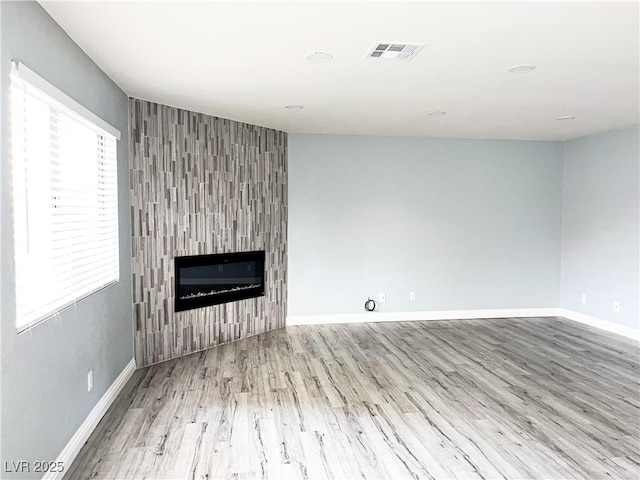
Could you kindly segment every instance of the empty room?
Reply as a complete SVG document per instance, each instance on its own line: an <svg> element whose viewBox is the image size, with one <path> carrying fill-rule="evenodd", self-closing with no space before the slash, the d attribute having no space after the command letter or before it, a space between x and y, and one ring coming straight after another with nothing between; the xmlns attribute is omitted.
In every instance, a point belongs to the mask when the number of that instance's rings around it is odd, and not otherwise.
<svg viewBox="0 0 640 480"><path fill-rule="evenodd" d="M176 1L1 1L0 336L0 478L61 480L306 479L640 479L640 2Z"/></svg>

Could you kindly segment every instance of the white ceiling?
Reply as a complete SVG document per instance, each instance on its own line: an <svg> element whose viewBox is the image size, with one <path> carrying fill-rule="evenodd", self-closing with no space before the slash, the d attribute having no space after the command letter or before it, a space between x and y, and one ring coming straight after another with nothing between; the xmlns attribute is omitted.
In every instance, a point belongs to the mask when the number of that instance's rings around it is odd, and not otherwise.
<svg viewBox="0 0 640 480"><path fill-rule="evenodd" d="M290 132L514 139L561 140L610 130L639 123L639 2L507 2L254 2L83 2L40 2L47 11L93 60L130 96ZM363 58L375 41L401 41L427 44L415 58L406 62ZM335 59L327 63L310 63L305 57L316 51L330 52ZM507 73L509 67L520 64L537 65L533 73L518 75ZM305 105L303 110L293 111L282 107L293 104ZM427 116L427 111L447 111L445 116ZM575 114L575 120L559 121L555 117Z"/></svg>

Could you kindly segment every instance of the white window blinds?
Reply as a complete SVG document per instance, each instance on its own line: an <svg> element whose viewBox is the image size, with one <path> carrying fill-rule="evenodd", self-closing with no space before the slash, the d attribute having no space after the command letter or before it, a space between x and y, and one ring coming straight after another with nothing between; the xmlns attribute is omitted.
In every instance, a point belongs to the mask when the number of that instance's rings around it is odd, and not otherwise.
<svg viewBox="0 0 640 480"><path fill-rule="evenodd" d="M15 265L16 323L18 330L22 330L50 316L80 299L118 280L119 273L117 198L117 131L100 120L81 106L22 65L14 64L11 77L10 102Z"/></svg>

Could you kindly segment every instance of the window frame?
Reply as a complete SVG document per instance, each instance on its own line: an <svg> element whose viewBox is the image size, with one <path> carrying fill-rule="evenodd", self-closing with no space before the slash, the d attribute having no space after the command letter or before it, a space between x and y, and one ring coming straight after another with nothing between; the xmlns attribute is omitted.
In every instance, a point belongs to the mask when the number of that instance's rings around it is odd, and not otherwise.
<svg viewBox="0 0 640 480"><path fill-rule="evenodd" d="M120 131L83 106L21 63L12 61L9 91L12 100L9 106L8 118L10 126L9 138L11 146L9 151L12 198L11 206L13 235L12 239L14 276L15 324L18 334L27 331L90 296L119 282L120 278L120 227L118 169L118 142L121 138ZM51 302L40 305L45 313L34 310L32 315L25 311L23 321L18 317L18 300L21 291L35 290L30 282L21 283L28 290L19 290L18 273L17 269L22 265L30 269L28 254L18 250L17 241L25 232L18 232L18 228L28 229L29 217L27 208L20 212L21 207L28 203L31 194L25 192L19 196L16 192L17 177L24 174L24 185L29 185L28 172L21 174L15 173L21 165L27 168L30 156L16 158L16 144L21 145L28 139L27 134L16 133L16 128L24 128L29 120L23 118L24 110L18 113L13 105L14 95L20 95L20 88L36 89L52 113L47 127L50 134L52 126L50 119L64 113L63 109L78 118L68 117L79 125L85 121L88 132L95 131L96 154L90 158L95 161L96 182L106 179L108 187L98 186L90 193L89 200L95 196L96 204L95 211L90 211L89 222L98 225L106 218L100 218L101 193L108 192L109 196L105 205L109 205L106 221L115 225L115 232L112 231L107 250L115 248L115 254L107 253L106 268L111 270L96 282L100 285L85 291L80 284L65 291L60 290L51 296ZM99 171L104 167L105 151L107 144L113 148L108 158L111 177L103 177L105 170ZM53 164L51 154L54 143L50 143L44 148L49 154L43 166L50 169ZM54 193L50 190L52 198L49 202L50 208L55 208ZM82 232L87 232L87 222L81 224ZM73 255L68 263L59 265L73 265ZM93 162L87 165L90 173L93 168ZM88 280L83 287L93 286ZM53 267L52 272L59 271L59 267ZM48 242L48 248L56 244L52 242ZM53 219L53 216L45 214L46 218ZM28 97L23 93L22 102ZM61 257L51 256L52 261ZM52 179L50 170L47 178ZM71 138L85 139L85 136ZM101 238L94 235L93 240ZM52 231L49 226L45 231ZM72 296L71 300L63 301ZM64 166L64 159L60 164ZM17 218L22 213L23 217Z"/></svg>

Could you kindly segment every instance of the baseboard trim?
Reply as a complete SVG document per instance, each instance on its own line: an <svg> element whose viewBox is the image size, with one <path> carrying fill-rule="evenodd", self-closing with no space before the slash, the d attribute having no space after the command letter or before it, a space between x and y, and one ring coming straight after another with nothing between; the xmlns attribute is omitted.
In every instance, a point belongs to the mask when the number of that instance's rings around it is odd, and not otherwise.
<svg viewBox="0 0 640 480"><path fill-rule="evenodd" d="M525 308L523 309L493 309L471 310L428 311L406 312L367 312L351 314L305 315L295 315L287 316L286 326L356 323L449 320L476 319L503 318L556 317L561 317L626 337L640 342L640 331L632 328L563 308Z"/></svg>
<svg viewBox="0 0 640 480"><path fill-rule="evenodd" d="M136 369L135 359L132 359L126 366L91 411L59 455L56 461L61 462L65 469L65 472L48 472L41 478L44 480L57 480L61 479L69 468L83 446L102 418L106 413L133 374Z"/></svg>
<svg viewBox="0 0 640 480"><path fill-rule="evenodd" d="M560 308L557 315L568 319L574 321L626 337L636 341L640 342L640 330L635 329L612 322L578 312L563 308Z"/></svg>
<svg viewBox="0 0 640 480"><path fill-rule="evenodd" d="M493 309L471 310L426 311L408 312L367 312L352 314L318 315L296 315L288 316L286 320L286 326L304 325L380 322L423 321L439 320L478 319L520 317L537 317L558 316L559 308L524 308L522 309Z"/></svg>

